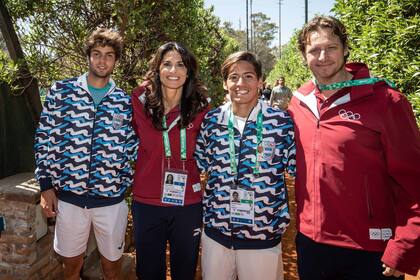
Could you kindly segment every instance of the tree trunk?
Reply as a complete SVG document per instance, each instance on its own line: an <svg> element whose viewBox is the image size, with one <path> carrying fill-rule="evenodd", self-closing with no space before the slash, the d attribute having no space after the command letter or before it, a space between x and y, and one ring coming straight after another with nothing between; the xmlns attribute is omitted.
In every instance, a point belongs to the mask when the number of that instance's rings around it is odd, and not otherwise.
<svg viewBox="0 0 420 280"><path fill-rule="evenodd" d="M40 113L42 109L37 81L32 76L24 59L24 55L13 26L12 20L3 1L0 1L0 27L3 37L6 42L7 48L11 58L15 61L20 61L18 83L23 89L20 93L12 93L7 85L0 81L0 178L13 175L22 172L33 171L34 167L34 162L33 141L36 127L39 120Z"/></svg>

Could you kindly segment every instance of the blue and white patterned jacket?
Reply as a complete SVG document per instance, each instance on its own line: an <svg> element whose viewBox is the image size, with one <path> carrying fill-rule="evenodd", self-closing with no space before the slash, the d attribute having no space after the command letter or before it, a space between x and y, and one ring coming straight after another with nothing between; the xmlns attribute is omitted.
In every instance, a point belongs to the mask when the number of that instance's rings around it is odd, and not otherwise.
<svg viewBox="0 0 420 280"><path fill-rule="evenodd" d="M81 76L56 82L51 88L47 96L36 133L35 142L36 176L42 191L54 188L58 191L58 198L62 200L79 206L88 208L109 205L120 202L124 197L125 190L131 185L133 173L130 161L135 160L138 141L131 125L132 117L131 98L111 80L111 86L108 92L96 107L88 90L87 73Z"/></svg>
<svg viewBox="0 0 420 280"><path fill-rule="evenodd" d="M196 147L196 157L200 171L208 173L208 180L204 196L204 221L206 234L226 247L238 249L257 249L273 247L278 244L290 220L285 182L284 170L294 176L295 168L295 148L293 124L291 119L287 112L269 107L260 100L248 117L242 136L235 127L235 144L238 174L237 181L241 188L254 191L255 197L254 205L255 209L254 226L242 225L230 223L230 189L234 184L236 176L232 175L230 166L228 122L231 110L231 104L229 103L211 111L207 114L202 124ZM264 145L272 148L263 150L264 161L260 162L259 174L253 176L253 169L256 160L257 134L256 119L260 109L263 113L263 139Z"/></svg>

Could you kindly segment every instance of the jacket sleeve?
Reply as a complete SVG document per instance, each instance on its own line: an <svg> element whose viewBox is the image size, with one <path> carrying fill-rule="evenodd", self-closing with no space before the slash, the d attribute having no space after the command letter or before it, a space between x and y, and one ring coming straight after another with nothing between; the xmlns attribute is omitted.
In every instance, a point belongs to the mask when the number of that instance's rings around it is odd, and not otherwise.
<svg viewBox="0 0 420 280"><path fill-rule="evenodd" d="M48 157L51 143L50 138L50 134L55 124L54 122L53 115L55 104L55 100L54 96L56 85L54 84L47 93L40 119L37 129L36 129L34 145L36 167L35 172L35 176L40 186L41 191L45 191L53 188L52 179L50 175L49 168Z"/></svg>
<svg viewBox="0 0 420 280"><path fill-rule="evenodd" d="M201 124L200 131L197 137L195 153L194 154L200 173L206 172L208 171L209 163L208 155L207 151L206 134L208 124L206 118L207 114Z"/></svg>
<svg viewBox="0 0 420 280"><path fill-rule="evenodd" d="M140 125L136 122L140 122L139 121L136 116L137 115L139 111L144 110L144 108L140 102L139 101L139 96L144 93L145 89L141 86L134 89L131 95L132 117L131 123L132 129L132 130L135 135L131 135L130 134L128 144L130 141L130 139L135 138L136 140L135 146L135 150L131 156L133 161L137 160L138 152L138 146L140 141L140 137L138 132L139 126Z"/></svg>
<svg viewBox="0 0 420 280"><path fill-rule="evenodd" d="M126 177L125 181L126 185L127 188L131 186L133 182L133 178L134 172L133 165L137 157L138 145L139 141L135 131L135 128L131 125L134 123L130 122L130 126L126 141L126 163L125 167L123 171L124 172Z"/></svg>
<svg viewBox="0 0 420 280"><path fill-rule="evenodd" d="M139 143L139 139L136 132L137 126L135 121L133 101L134 97L133 93L130 98L130 106L131 111L130 118L128 126L128 133L125 140L125 163L124 168L120 171L124 179L123 182L125 188L129 188L133 184L134 178L134 170L133 166L137 158L138 147Z"/></svg>
<svg viewBox="0 0 420 280"><path fill-rule="evenodd" d="M286 170L288 174L294 177L296 172L296 149L295 144L294 129L294 125L292 120L290 116L286 112L287 118L287 122L285 132L285 137L286 147L284 147L284 154L285 156L283 160L283 164L286 166Z"/></svg>
<svg viewBox="0 0 420 280"><path fill-rule="evenodd" d="M384 146L387 168L391 178L395 183L396 187L394 191L396 204L395 209L395 217L396 221L395 236L388 243L382 258L382 261L389 266L403 272L416 275L420 267L420 133L415 120L410 104L403 95L392 93L383 122L384 127L381 136L381 140Z"/></svg>

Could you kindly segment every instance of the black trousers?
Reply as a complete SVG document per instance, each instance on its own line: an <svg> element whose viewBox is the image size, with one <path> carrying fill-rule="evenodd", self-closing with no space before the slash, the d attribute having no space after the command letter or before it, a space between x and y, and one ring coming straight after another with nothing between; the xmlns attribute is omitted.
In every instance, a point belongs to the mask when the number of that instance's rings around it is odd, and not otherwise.
<svg viewBox="0 0 420 280"><path fill-rule="evenodd" d="M397 280L403 280L405 276L397 277L387 277L382 274L383 269L381 259L383 253L350 249L327 245L315 242L301 233L298 233L296 237L296 244L298 259L298 271L300 280Z"/></svg>
<svg viewBox="0 0 420 280"><path fill-rule="evenodd" d="M202 221L202 203L192 205L184 206L163 207L143 204L133 201L132 210L136 251L136 268L137 276L142 280L166 280L166 245L169 241L170 249L170 268L172 280L193 280L196 272L198 254L201 235Z"/></svg>

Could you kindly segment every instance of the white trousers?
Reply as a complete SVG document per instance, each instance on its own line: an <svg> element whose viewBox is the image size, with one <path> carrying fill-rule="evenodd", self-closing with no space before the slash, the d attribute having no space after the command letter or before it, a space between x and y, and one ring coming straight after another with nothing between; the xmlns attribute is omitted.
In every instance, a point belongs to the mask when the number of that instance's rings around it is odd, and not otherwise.
<svg viewBox="0 0 420 280"><path fill-rule="evenodd" d="M273 248L264 249L238 250L229 249L218 243L210 238L203 232L202 237L202 255L201 259L202 273L203 280L235 280L237 276L239 280L256 280L260 279L269 280L283 280L283 265L281 247L281 243Z"/></svg>

